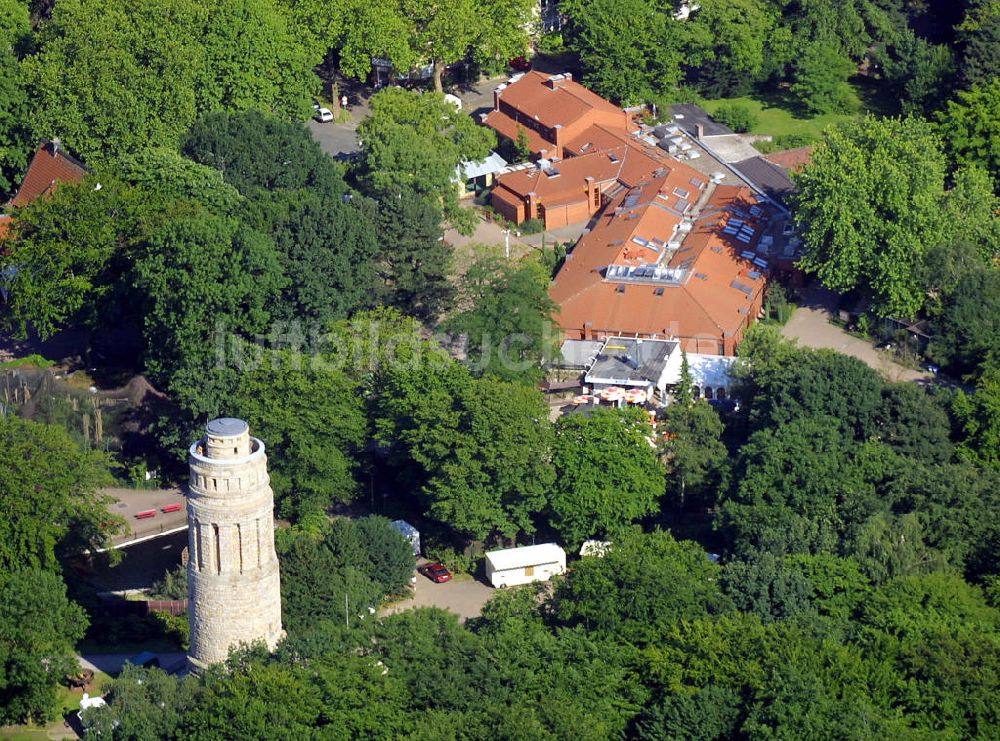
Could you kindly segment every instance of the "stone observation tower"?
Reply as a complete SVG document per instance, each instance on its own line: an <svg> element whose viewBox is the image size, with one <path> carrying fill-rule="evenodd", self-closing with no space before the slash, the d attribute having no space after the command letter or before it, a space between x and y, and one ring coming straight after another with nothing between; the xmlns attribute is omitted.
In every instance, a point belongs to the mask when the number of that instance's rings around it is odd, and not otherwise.
<svg viewBox="0 0 1000 741"><path fill-rule="evenodd" d="M246 421L222 417L208 423L205 437L191 445L189 456L190 474L188 507L189 543L188 577L190 636L189 662L195 670L225 660L231 647L262 639L272 651L282 637L279 566L274 546L273 529L273 494L269 485L264 444L251 436Z"/></svg>

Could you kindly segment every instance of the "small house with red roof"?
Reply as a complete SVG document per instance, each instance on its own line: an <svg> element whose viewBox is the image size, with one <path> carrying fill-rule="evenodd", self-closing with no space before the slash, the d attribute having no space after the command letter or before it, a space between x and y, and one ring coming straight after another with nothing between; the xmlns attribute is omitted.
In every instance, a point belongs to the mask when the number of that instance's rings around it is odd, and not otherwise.
<svg viewBox="0 0 1000 741"><path fill-rule="evenodd" d="M79 183L89 174L87 168L63 149L58 139L43 141L34 155L19 189L8 205L15 207L25 206L40 197L53 192L60 183Z"/></svg>

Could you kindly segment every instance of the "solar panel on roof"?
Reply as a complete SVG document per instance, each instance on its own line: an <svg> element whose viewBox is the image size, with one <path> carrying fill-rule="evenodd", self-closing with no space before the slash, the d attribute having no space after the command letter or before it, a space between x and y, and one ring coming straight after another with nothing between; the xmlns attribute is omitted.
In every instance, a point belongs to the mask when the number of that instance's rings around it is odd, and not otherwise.
<svg viewBox="0 0 1000 741"><path fill-rule="evenodd" d="M752 259L755 255L755 253L751 251L748 250L746 251L741 252L740 257L746 259Z"/></svg>
<svg viewBox="0 0 1000 741"><path fill-rule="evenodd" d="M742 233L736 235L737 240L743 243L748 244L752 241L751 237Z"/></svg>
<svg viewBox="0 0 1000 741"><path fill-rule="evenodd" d="M678 196L682 198L687 198L689 195L689 191L679 187L675 187L673 190L673 194Z"/></svg>
<svg viewBox="0 0 1000 741"><path fill-rule="evenodd" d="M632 239L633 242L641 246L646 246L648 241L638 236L633 236Z"/></svg>
<svg viewBox="0 0 1000 741"><path fill-rule="evenodd" d="M749 210L752 215L757 216L761 215L763 213L763 209L760 206L754 205Z"/></svg>
<svg viewBox="0 0 1000 741"><path fill-rule="evenodd" d="M732 281L730 286L744 293L748 296L752 296L754 292L753 288L749 287L744 284L737 281Z"/></svg>
<svg viewBox="0 0 1000 741"><path fill-rule="evenodd" d="M683 212L687 210L690 205L689 201L681 198L682 199L678 199L675 206L677 210Z"/></svg>
<svg viewBox="0 0 1000 741"><path fill-rule="evenodd" d="M758 271L751 271L748 273L748 277L753 280L756 280L760 278L762 274Z"/></svg>
<svg viewBox="0 0 1000 741"><path fill-rule="evenodd" d="M723 229L723 234L736 235L739 230L734 227L728 226Z"/></svg>
<svg viewBox="0 0 1000 741"><path fill-rule="evenodd" d="M767 268L767 261L763 258L758 257L753 260L754 264L762 268Z"/></svg>

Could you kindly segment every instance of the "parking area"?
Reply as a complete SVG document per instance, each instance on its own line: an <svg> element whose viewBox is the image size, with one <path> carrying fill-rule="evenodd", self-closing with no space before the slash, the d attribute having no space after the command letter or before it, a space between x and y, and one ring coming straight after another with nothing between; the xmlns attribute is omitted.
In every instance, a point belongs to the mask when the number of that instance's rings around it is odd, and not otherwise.
<svg viewBox="0 0 1000 741"><path fill-rule="evenodd" d="M453 579L447 582L438 584L415 571L416 580L413 586L413 597L387 606L382 611L382 615L390 615L417 607L436 607L456 613L463 621L480 615L483 607L496 591L483 582L469 578Z"/></svg>
<svg viewBox="0 0 1000 741"><path fill-rule="evenodd" d="M804 305L799 306L782 329L783 336L797 341L800 346L818 349L823 348L831 349L859 359L882 374L886 379L893 382L912 381L926 381L933 378L932 374L926 371L909 368L895 361L890 353L875 348L871 342L854 336L830 322L837 296L829 291L803 289Z"/></svg>

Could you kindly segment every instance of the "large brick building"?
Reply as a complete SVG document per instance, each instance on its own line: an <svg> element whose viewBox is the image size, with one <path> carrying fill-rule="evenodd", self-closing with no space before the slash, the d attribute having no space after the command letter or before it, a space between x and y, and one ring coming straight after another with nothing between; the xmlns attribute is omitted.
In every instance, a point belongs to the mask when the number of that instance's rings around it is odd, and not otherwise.
<svg viewBox="0 0 1000 741"><path fill-rule="evenodd" d="M671 148L642 130L628 113L595 95L565 75L530 73L496 91L494 109L482 121L503 137L516 141L521 130L538 162L499 177L491 196L493 207L512 223L540 218L548 230L593 219L592 228L582 236L552 283L551 296L560 309L555 318L567 339L598 340L612 336L675 339L686 352L732 356L747 327L759 316L764 298L767 262L752 250L766 229L771 207L747 185L722 185L669 154Z"/></svg>

